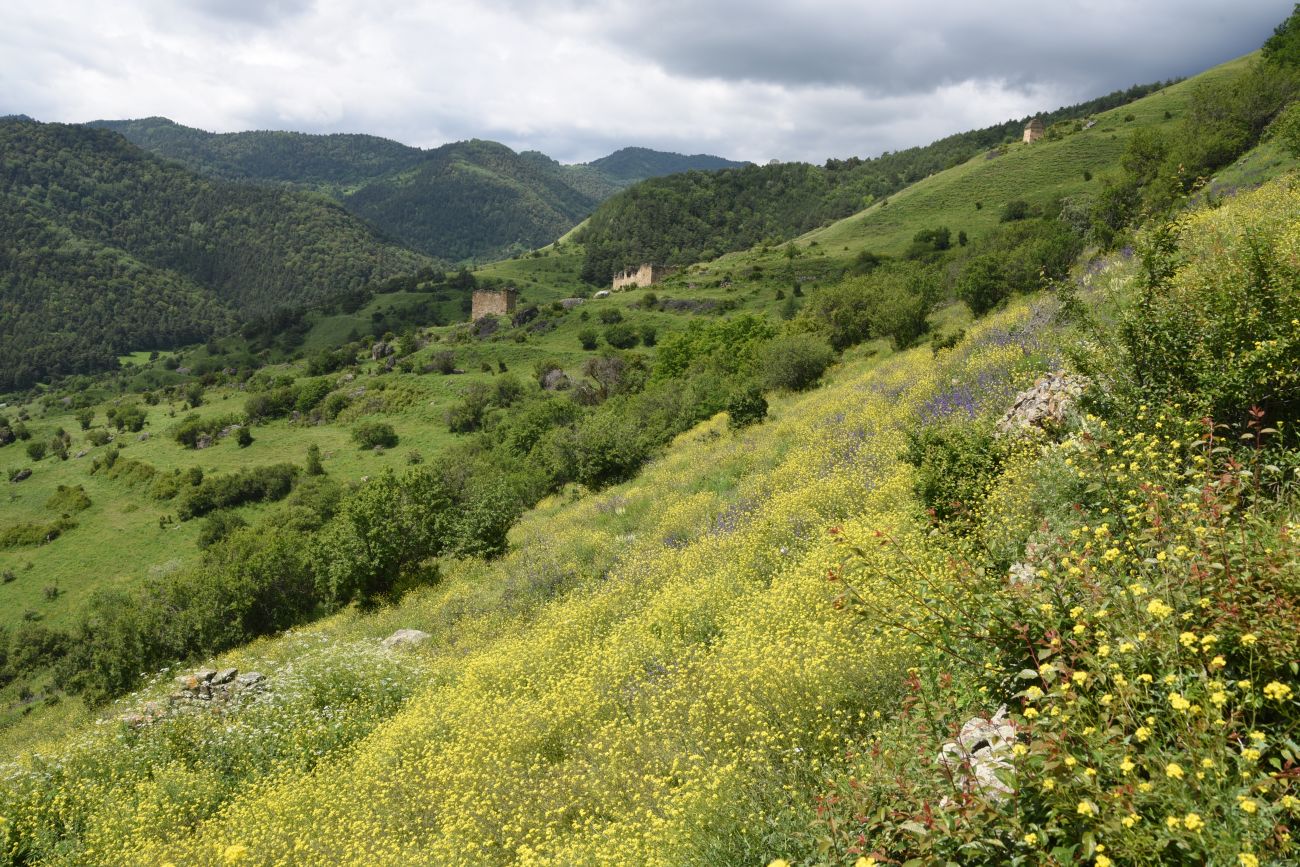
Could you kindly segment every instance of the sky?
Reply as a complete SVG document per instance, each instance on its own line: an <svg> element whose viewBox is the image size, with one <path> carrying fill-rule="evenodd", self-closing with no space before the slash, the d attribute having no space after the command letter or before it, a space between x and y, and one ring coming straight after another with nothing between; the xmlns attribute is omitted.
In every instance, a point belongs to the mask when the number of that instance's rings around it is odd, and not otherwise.
<svg viewBox="0 0 1300 867"><path fill-rule="evenodd" d="M920 0L884 3L874 0L402 0L0 0L0 112L62 122L161 116L216 133L254 129L371 133L425 148L468 138L487 138L570 162L587 161L628 145L756 161L866 157L1088 99L1128 85L1188 75L1255 49L1292 10L1292 0Z"/></svg>

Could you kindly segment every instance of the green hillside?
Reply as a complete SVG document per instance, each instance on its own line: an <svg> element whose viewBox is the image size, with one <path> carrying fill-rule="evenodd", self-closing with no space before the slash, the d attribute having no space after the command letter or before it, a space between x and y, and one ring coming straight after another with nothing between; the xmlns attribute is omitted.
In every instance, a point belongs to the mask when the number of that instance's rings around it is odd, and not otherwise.
<svg viewBox="0 0 1300 867"><path fill-rule="evenodd" d="M922 147L910 148L872 158L829 159L821 168L802 163L750 166L721 174L685 173L640 184L607 201L592 215L580 238L588 248L583 277L599 284L621 269L646 261L680 266L764 242L779 243L860 210L938 172L1019 140L1027 118L950 136ZM1093 115L1128 103L1167 86L1157 83L1115 92L1093 100L1038 115L1051 128L1051 138L1077 131Z"/></svg>
<svg viewBox="0 0 1300 867"><path fill-rule="evenodd" d="M6 229L0 239L0 390L23 388L52 375L109 368L117 355L137 349L168 348L202 339L236 321L284 307L312 303L424 265L429 260L384 240L337 205L313 195L201 178L139 150L113 133L83 127L10 120L0 122L0 213Z"/></svg>
<svg viewBox="0 0 1300 867"><path fill-rule="evenodd" d="M580 230L470 271L442 272L418 257L318 304L302 301L198 346L125 356L120 370L13 396L0 409L0 470L9 480L0 527L0 819L0 864L657 864L869 867L873 864L1270 864L1296 861L1300 703L1295 477L1300 415L1300 195L1295 144L1274 118L1295 116L1300 79L1281 61L1246 58L1111 108L1098 101L1035 144L979 145L1008 126L963 135L896 161L744 168L635 184ZM518 212L540 219L572 202L546 158L470 141L380 181L379 210L414 190L492 189L502 239ZM653 287L593 293L591 268L670 243L681 269ZM467 321L469 292L504 285L519 290L512 313ZM196 280L171 286L177 310L210 290ZM952 162L905 187L901 175L941 158ZM429 229L413 192L400 218ZM401 628L421 630L408 647L380 642ZM631 202L645 220L611 220Z"/></svg>
<svg viewBox="0 0 1300 867"><path fill-rule="evenodd" d="M494 142L475 140L447 145L425 152L418 164L402 172L377 179L343 198L344 206L412 248L453 261L480 258L494 258L543 245L563 233L588 213L597 201L568 184L559 164L542 165Z"/></svg>
<svg viewBox="0 0 1300 867"><path fill-rule="evenodd" d="M376 136L353 134L319 135L280 131L255 131L219 134L183 126L166 118L156 117L130 120L98 120L86 125L115 131L138 146L168 160L179 162L197 173L221 179L293 183L337 195L347 193L373 179L411 168L421 159L421 150Z"/></svg>
<svg viewBox="0 0 1300 867"><path fill-rule="evenodd" d="M439 582L375 613L356 611L213 660L270 675L259 699L142 724L115 720L37 749L41 759L10 769L1 799L10 853L23 859L88 863L533 863L857 864L862 857L998 863L1106 854L1107 862L1289 860L1292 783L1266 760L1287 761L1296 711L1294 596L1293 502L1238 462L1293 459L1283 442L1208 441L1197 414L1223 397L1240 411L1257 394L1293 389L1292 294L1300 203L1289 179L1187 219L1178 242L1178 268L1158 279L1123 254L1085 269L1071 314L1054 297L1027 298L975 324L952 349L849 354L816 392L773 396L769 421L734 431L722 415L696 426L634 481L545 501L516 526L502 558L444 560ZM1014 800L969 788L932 760L966 720L993 717L1004 704L1016 733L1000 773ZM997 439L993 427L1016 395L1064 359L1096 384L1081 409L1023 441ZM1255 298L1248 331L1220 317L1235 304L1265 248L1277 299ZM1215 373L1258 335L1276 335L1281 368L1234 361L1231 392ZM1195 334L1206 354L1144 366L1144 347ZM415 651L383 650L377 639L402 626L430 633ZM1186 384L1156 405L1140 401L1166 373ZM114 709L119 714L175 687L166 681Z"/></svg>

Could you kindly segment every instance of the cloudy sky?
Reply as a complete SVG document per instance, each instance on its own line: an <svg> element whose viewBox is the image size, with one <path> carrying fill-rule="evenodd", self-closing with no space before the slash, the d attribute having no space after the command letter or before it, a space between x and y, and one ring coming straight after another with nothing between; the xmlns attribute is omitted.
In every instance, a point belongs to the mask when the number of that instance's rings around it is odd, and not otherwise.
<svg viewBox="0 0 1300 867"><path fill-rule="evenodd" d="M761 161L867 156L1085 99L1128 85L1190 74L1256 48L1291 10L1292 0L921 0L888 3L871 0L406 0L8 0L0 28L0 111L65 122L160 115L207 130L288 129L312 132L369 132L424 147L472 137L496 139L518 149L539 149L565 162L584 161L629 144Z"/></svg>

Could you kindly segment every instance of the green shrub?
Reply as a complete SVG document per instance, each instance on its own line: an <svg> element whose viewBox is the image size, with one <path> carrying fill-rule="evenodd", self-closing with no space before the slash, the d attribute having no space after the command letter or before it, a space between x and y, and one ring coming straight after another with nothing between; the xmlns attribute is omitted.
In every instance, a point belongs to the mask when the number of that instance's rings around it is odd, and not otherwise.
<svg viewBox="0 0 1300 867"><path fill-rule="evenodd" d="M797 391L809 388L817 382L834 357L834 351L826 341L813 335L795 334L776 338L764 346L759 363L759 370L766 388Z"/></svg>
<svg viewBox="0 0 1300 867"><path fill-rule="evenodd" d="M40 461L47 455L47 444L33 440L28 442L26 449L26 453L32 461Z"/></svg>
<svg viewBox="0 0 1300 867"><path fill-rule="evenodd" d="M76 522L63 518L47 524L23 523L0 529L0 550L41 545L55 540L64 532L77 526Z"/></svg>
<svg viewBox="0 0 1300 867"><path fill-rule="evenodd" d="M604 339L609 345L619 349L629 349L637 345L639 338L638 331L631 325L622 321L607 327L604 332Z"/></svg>
<svg viewBox="0 0 1300 867"><path fill-rule="evenodd" d="M1000 470L1005 454L1002 446L985 425L962 420L949 423L935 423L909 431L905 460L916 468L915 493L923 505L938 519L947 521L959 517L967 517L986 495L993 480Z"/></svg>
<svg viewBox="0 0 1300 867"><path fill-rule="evenodd" d="M82 485L68 486L60 484L55 492L46 501L45 508L55 512L66 513L73 513L83 511L92 505L92 501L86 493Z"/></svg>
<svg viewBox="0 0 1300 867"><path fill-rule="evenodd" d="M305 471L308 476L320 476L326 474L321 459L321 451L318 444L313 443L308 446L305 468Z"/></svg>
<svg viewBox="0 0 1300 867"><path fill-rule="evenodd" d="M280 500L291 491L299 469L292 464L283 463L244 470L229 475L208 477L198 486L189 490L178 508L178 517L183 520L204 515L218 509L227 508L251 502Z"/></svg>
<svg viewBox="0 0 1300 867"><path fill-rule="evenodd" d="M735 392L728 401L726 408L728 415L728 425L733 429L739 429L760 422L767 416L768 404L761 390L755 387Z"/></svg>
<svg viewBox="0 0 1300 867"><path fill-rule="evenodd" d="M394 447L398 444L399 438L391 424L374 421L360 423L352 430L352 437L361 449L372 449L377 447L388 448Z"/></svg>
<svg viewBox="0 0 1300 867"><path fill-rule="evenodd" d="M1300 192L1277 184L1238 197L1218 209L1145 233L1140 245L1141 271L1139 292L1122 319L1120 335L1136 387L1132 400L1153 404L1190 399L1215 420L1244 429L1252 406L1263 408L1265 427L1290 426L1300 413L1300 329L1296 315L1300 307L1300 268L1293 253L1293 216L1300 207Z"/></svg>
<svg viewBox="0 0 1300 867"><path fill-rule="evenodd" d="M236 530L246 527L247 523L242 517L232 511L223 509L211 513L205 518L201 526L197 540L198 547L205 550L224 539Z"/></svg>

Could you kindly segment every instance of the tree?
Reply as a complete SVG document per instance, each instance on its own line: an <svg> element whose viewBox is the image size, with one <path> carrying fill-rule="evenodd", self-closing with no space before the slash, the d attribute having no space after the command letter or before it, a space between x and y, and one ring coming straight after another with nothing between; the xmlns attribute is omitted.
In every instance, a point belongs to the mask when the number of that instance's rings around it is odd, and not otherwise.
<svg viewBox="0 0 1300 867"><path fill-rule="evenodd" d="M76 418L80 426L83 431L89 430L93 421L94 416L94 412L92 408L83 408L76 413Z"/></svg>
<svg viewBox="0 0 1300 867"><path fill-rule="evenodd" d="M308 476L322 476L325 472L321 458L321 451L318 444L313 443L308 446L305 471Z"/></svg>
<svg viewBox="0 0 1300 867"><path fill-rule="evenodd" d="M1266 40L1261 49L1262 56L1267 63L1279 66L1300 66L1300 3L1297 3L1289 17L1275 28L1274 34Z"/></svg>
<svg viewBox="0 0 1300 867"><path fill-rule="evenodd" d="M985 254L972 258L962 270L957 280L956 291L957 298L966 303L973 313L978 316L984 314L995 306L1007 296L1008 292L1000 258L997 254Z"/></svg>
<svg viewBox="0 0 1300 867"><path fill-rule="evenodd" d="M808 388L815 384L834 358L834 351L822 338L806 334L794 334L776 338L765 347L760 360L760 366L765 384L769 388L797 391Z"/></svg>

